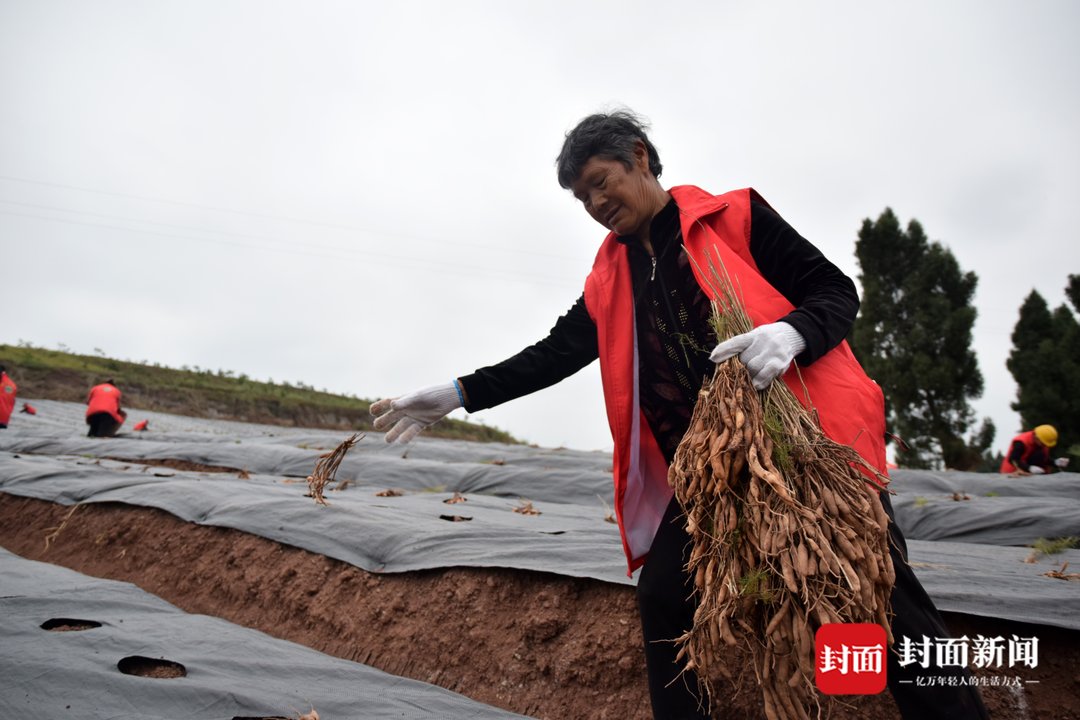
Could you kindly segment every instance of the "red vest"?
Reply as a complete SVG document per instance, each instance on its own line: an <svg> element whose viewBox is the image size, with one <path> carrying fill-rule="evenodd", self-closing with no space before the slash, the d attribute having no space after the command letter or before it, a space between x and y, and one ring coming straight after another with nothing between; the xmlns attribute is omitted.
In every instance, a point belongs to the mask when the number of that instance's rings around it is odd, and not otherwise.
<svg viewBox="0 0 1080 720"><path fill-rule="evenodd" d="M630 572L642 566L672 493L667 481L667 463L640 409L638 392L636 328L627 248L612 233L603 241L585 286L585 305L597 327L599 355L606 408L614 442L615 509ZM696 264L694 275L707 296L714 297L708 281L709 259L719 259L743 297L744 308L755 326L776 321L795 308L761 276L750 252L751 188L714 196L690 185L669 189L679 208L683 242ZM825 433L834 441L852 446L868 463L886 475L884 401L881 388L868 377L854 357L845 341L808 367L789 370L782 378L805 406L815 408Z"/></svg>
<svg viewBox="0 0 1080 720"><path fill-rule="evenodd" d="M17 386L5 372L0 374L0 424L6 425L9 421L11 415L16 401Z"/></svg>
<svg viewBox="0 0 1080 720"><path fill-rule="evenodd" d="M124 415L120 413L121 390L110 384L104 383L93 387L88 395L86 417L99 413L108 413L119 423L124 423Z"/></svg>
<svg viewBox="0 0 1080 720"><path fill-rule="evenodd" d="M999 472L1005 474L1016 472L1019 468L1015 467L1010 461L1008 456L1011 452L1013 443L1020 442L1024 448L1021 459L1024 463L1030 465L1030 459L1034 451L1042 446L1038 442L1033 430L1019 434L1011 441L1005 457L1003 459Z"/></svg>

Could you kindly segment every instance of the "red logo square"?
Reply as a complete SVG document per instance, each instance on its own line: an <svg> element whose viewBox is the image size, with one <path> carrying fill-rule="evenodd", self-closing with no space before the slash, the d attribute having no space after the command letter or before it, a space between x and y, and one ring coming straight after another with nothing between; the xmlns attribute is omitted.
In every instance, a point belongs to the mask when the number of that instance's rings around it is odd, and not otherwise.
<svg viewBox="0 0 1080 720"><path fill-rule="evenodd" d="M815 637L815 679L818 689L824 694L833 695L878 694L886 688L887 637L884 628L876 624L852 624L828 624L820 626Z"/></svg>

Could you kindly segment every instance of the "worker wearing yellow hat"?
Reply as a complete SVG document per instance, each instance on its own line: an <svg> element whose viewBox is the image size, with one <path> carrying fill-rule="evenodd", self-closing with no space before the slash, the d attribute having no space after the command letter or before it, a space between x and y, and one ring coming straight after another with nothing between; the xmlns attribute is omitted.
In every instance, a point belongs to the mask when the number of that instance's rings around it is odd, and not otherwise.
<svg viewBox="0 0 1080 720"><path fill-rule="evenodd" d="M1050 459L1050 449L1056 445L1058 440L1058 432L1053 426L1045 424L1036 427L1032 430L1017 435L1012 441L1008 452L1002 462L1000 472L1015 475L1025 475L1049 473L1067 467L1069 458L1060 458L1055 461Z"/></svg>

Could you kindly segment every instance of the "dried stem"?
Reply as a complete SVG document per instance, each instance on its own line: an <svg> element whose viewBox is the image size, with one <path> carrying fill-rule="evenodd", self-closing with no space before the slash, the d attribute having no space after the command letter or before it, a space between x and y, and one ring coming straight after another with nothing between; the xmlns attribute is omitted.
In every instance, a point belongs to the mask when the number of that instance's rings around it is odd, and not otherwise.
<svg viewBox="0 0 1080 720"><path fill-rule="evenodd" d="M49 532L44 539L45 549L46 553L50 548L52 543L55 542L68 523L74 513L81 505L81 503L75 505L67 512L59 525L54 528L49 528Z"/></svg>
<svg viewBox="0 0 1080 720"><path fill-rule="evenodd" d="M307 477L309 491L308 496L312 497L317 504L328 505L324 497L324 490L326 486L336 480L336 473L347 452L365 435L361 433L355 433L340 444L331 452L320 455L318 461L312 474Z"/></svg>

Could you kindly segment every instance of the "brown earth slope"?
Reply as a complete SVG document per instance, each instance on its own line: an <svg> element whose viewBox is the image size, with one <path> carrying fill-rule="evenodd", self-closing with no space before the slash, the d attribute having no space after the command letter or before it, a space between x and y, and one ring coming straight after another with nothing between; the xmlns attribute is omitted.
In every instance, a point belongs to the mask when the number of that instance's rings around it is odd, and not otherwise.
<svg viewBox="0 0 1080 720"><path fill-rule="evenodd" d="M108 358L102 355L85 355L22 345L16 346L0 344L0 363L18 386L18 397L84 403L90 388L108 378L113 379L123 393L123 405L127 408L222 420L230 420L293 427L345 430L368 430L372 428L369 400L335 394L299 383L260 381L226 371L184 367L179 369L153 364ZM503 430L449 417L427 430L427 436L488 442L520 442Z"/></svg>

